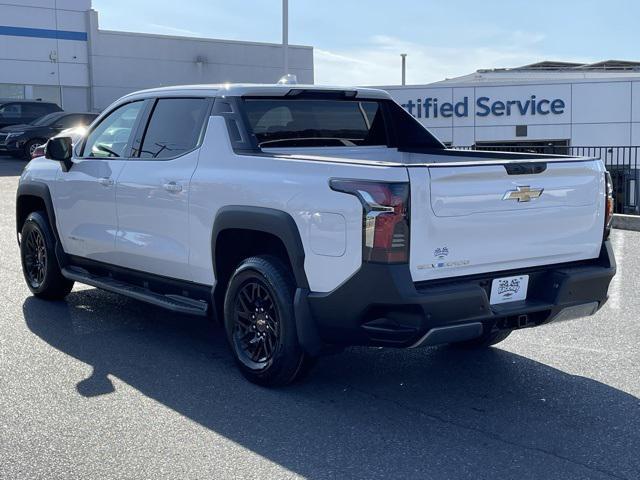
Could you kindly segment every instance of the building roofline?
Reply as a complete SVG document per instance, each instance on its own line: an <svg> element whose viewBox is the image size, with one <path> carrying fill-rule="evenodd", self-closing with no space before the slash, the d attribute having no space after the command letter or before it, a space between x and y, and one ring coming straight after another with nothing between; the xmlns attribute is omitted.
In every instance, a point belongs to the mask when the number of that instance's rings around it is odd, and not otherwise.
<svg viewBox="0 0 640 480"><path fill-rule="evenodd" d="M478 81L469 80L455 81L455 79L439 81L428 84L398 85L372 86L367 87L372 88L385 90L390 89L423 89L446 88L459 88L492 87L517 86L547 84L567 84L594 83L629 82L636 82L640 81L640 72L635 76L630 75L611 78L602 77L594 78L586 78L582 77L570 78L566 77L562 78L541 78L529 80L521 78L515 78L511 79Z"/></svg>
<svg viewBox="0 0 640 480"><path fill-rule="evenodd" d="M222 43L238 45L250 45L276 47L282 47L281 43L262 42L225 39L211 38L205 37L185 36L162 34L139 32L112 30L105 30L99 28L98 31L100 34L113 35L125 35L130 36L154 38L178 40L182 40L211 43ZM299 49L313 50L314 46L288 44L288 48Z"/></svg>

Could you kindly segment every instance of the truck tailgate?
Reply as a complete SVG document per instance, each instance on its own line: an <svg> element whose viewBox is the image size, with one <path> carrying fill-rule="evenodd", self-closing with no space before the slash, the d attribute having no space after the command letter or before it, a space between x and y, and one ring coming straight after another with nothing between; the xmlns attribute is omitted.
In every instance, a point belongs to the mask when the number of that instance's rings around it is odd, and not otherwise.
<svg viewBox="0 0 640 480"><path fill-rule="evenodd" d="M418 281L508 270L583 260L598 257L603 235L605 196L604 167L598 159L568 159L563 161L512 164L491 162L434 164L408 167L411 186L411 225L410 264L413 280Z"/></svg>

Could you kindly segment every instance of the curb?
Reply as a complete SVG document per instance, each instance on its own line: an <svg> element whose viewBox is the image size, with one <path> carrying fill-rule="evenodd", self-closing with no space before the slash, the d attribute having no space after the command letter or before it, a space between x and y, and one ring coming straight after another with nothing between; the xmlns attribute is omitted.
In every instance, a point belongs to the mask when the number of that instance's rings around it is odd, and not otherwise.
<svg viewBox="0 0 640 480"><path fill-rule="evenodd" d="M612 227L618 229L637 231L640 231L640 216L636 215L614 214L612 223Z"/></svg>

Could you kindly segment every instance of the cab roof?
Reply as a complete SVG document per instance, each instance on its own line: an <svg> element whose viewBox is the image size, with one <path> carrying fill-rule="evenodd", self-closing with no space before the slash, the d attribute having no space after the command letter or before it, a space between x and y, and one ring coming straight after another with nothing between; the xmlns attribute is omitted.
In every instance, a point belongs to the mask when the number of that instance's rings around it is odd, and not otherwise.
<svg viewBox="0 0 640 480"><path fill-rule="evenodd" d="M314 92L354 92L353 97L360 98L391 99L390 95L386 91L378 89L356 87L326 86L294 84L204 84L200 85L194 85L172 86L149 89L134 92L123 97L128 99L155 96L188 96L193 95L217 97L234 96L277 96L294 95L296 91Z"/></svg>

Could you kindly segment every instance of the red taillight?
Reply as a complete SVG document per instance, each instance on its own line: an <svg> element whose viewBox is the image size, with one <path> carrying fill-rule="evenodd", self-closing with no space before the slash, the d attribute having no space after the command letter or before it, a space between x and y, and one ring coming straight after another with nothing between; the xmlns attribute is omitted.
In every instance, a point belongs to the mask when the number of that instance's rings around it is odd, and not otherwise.
<svg viewBox="0 0 640 480"><path fill-rule="evenodd" d="M368 262L391 263L408 263L409 251L409 183L398 183L352 180L333 179L330 184L333 190L354 195L359 199L363 206L363 260Z"/></svg>
<svg viewBox="0 0 640 480"><path fill-rule="evenodd" d="M607 170L605 173L605 208L604 231L604 238L607 239L610 233L612 220L613 220L614 208L613 188L612 179L610 174Z"/></svg>

